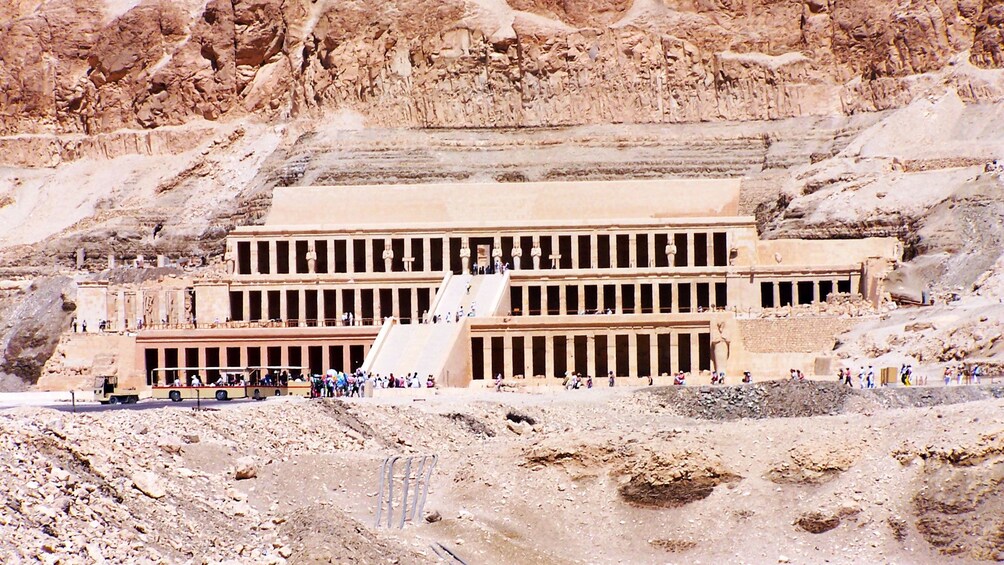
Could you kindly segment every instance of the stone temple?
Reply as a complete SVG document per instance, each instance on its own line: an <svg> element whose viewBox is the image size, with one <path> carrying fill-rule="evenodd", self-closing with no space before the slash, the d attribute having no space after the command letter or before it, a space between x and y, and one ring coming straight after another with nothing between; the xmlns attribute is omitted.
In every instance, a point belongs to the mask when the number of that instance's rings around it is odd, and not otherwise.
<svg viewBox="0 0 1004 565"><path fill-rule="evenodd" d="M530 384L554 384L568 372L599 376L666 378L681 371L693 381L706 383L712 371L724 371L732 383L746 370L758 378L785 376L790 367L828 378L836 366L810 342L831 339L851 322L829 306L844 300L877 305L882 298L884 277L900 258L902 246L894 237L847 240L759 240L754 217L738 215L740 180L671 180L292 187L275 189L272 204L262 225L237 227L228 235L225 264L199 277L176 277L143 284L93 282L80 285L77 316L95 328L97 319L119 337L119 380L148 386L187 367L297 366L311 373L362 368L378 373L434 375L439 386L464 387L489 382L496 374ZM806 311L805 317L768 315L796 309ZM214 380L220 369L204 369L203 380Z"/></svg>

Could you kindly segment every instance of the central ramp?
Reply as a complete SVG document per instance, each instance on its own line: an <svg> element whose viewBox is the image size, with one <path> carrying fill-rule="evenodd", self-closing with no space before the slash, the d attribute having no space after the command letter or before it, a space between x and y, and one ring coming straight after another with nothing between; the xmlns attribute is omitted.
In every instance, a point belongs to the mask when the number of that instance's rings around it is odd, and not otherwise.
<svg viewBox="0 0 1004 565"><path fill-rule="evenodd" d="M451 275L446 277L434 301L428 320L419 324L402 324L392 317L386 321L361 368L374 374L401 376L416 372L423 378L431 374L441 386L467 386L471 378L468 330L471 319L506 315L509 301L509 273L485 275ZM433 317L439 320L432 324Z"/></svg>
<svg viewBox="0 0 1004 565"><path fill-rule="evenodd" d="M362 369L374 374L399 376L415 372L424 377L431 375L443 386L465 386L471 381L471 364L470 343L468 328L472 319L505 315L509 302L509 272L498 275L448 275L437 294L428 320L419 324L402 324L397 318L391 318L385 323L362 364ZM433 323L434 315L439 321Z"/></svg>

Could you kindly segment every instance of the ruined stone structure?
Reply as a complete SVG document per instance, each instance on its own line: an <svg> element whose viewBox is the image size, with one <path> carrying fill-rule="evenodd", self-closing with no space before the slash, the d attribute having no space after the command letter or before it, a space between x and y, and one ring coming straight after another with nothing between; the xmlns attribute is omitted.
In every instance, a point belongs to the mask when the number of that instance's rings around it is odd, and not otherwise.
<svg viewBox="0 0 1004 565"><path fill-rule="evenodd" d="M833 294L864 293L870 302L882 299L881 266L899 261L902 245L893 238L829 241L759 240L753 217L738 216L739 180L657 180L592 182L278 188L265 225L238 227L228 237L225 265L218 278L190 281L190 290L138 295L95 286L81 288L81 312L104 308L112 319L112 299L121 313L123 300L158 313L162 324L149 324L137 333L137 367L145 367L147 384L152 384L158 368L188 367L301 366L312 373L362 367L377 372L433 374L442 385L463 386L495 376L559 378L571 370L590 375L651 376L719 371L736 376L745 370L779 374L794 366L812 374L816 359L783 346L746 348L739 321L779 307L820 304ZM527 249L532 261L519 261Z"/></svg>

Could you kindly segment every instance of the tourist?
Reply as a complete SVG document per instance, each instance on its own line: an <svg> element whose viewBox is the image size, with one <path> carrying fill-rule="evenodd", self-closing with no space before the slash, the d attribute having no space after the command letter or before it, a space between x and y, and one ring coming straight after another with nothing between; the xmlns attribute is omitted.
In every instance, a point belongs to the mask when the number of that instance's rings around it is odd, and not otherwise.
<svg viewBox="0 0 1004 565"><path fill-rule="evenodd" d="M868 369L866 376L866 380L867 388L871 389L875 388L875 376L873 366L869 364Z"/></svg>
<svg viewBox="0 0 1004 565"><path fill-rule="evenodd" d="M747 384L752 382L752 378L751 373L750 371L744 371L743 373L743 377L742 382Z"/></svg>
<svg viewBox="0 0 1004 565"><path fill-rule="evenodd" d="M615 385L615 377L613 371L609 371L608 374L609 387L614 387Z"/></svg>
<svg viewBox="0 0 1004 565"><path fill-rule="evenodd" d="M71 323L73 333L77 333L78 327L77 321L76 317L73 317Z"/></svg>
<svg viewBox="0 0 1004 565"><path fill-rule="evenodd" d="M587 375L586 380L586 385L587 389L592 389L594 385L593 379L591 375Z"/></svg>
<svg viewBox="0 0 1004 565"><path fill-rule="evenodd" d="M951 376L952 374L950 366L946 366L945 370L944 371L944 385L946 386L950 386L951 380Z"/></svg>
<svg viewBox="0 0 1004 565"><path fill-rule="evenodd" d="M87 324L86 320L83 320L81 324L81 327L82 333L86 333L87 331Z"/></svg>
<svg viewBox="0 0 1004 565"><path fill-rule="evenodd" d="M978 385L980 384L980 380L982 373L981 367L976 363L971 370L972 383Z"/></svg>
<svg viewBox="0 0 1004 565"><path fill-rule="evenodd" d="M435 386L435 380L432 374L427 375L426 383L426 387L429 388L434 388Z"/></svg>

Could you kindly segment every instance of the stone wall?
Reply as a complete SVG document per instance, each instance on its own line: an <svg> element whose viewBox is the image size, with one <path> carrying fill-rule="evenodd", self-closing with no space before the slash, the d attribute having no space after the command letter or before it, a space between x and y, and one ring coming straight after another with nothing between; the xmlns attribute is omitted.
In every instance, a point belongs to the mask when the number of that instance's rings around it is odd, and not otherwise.
<svg viewBox="0 0 1004 565"><path fill-rule="evenodd" d="M738 321L745 350L750 353L823 353L831 351L839 335L849 329L860 320L841 318L813 317L801 317L797 318L754 319Z"/></svg>

